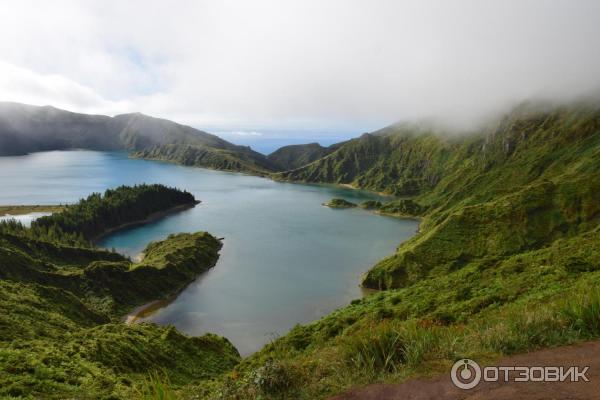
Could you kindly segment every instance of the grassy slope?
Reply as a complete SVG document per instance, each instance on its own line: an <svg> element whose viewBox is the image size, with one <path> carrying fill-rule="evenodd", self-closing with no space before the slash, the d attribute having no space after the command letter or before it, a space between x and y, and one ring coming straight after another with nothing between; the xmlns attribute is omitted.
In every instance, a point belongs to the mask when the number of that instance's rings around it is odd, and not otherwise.
<svg viewBox="0 0 600 400"><path fill-rule="evenodd" d="M208 233L198 232L190 234L184 233L170 236L163 241L149 244L145 251L146 256L142 262L134 263L120 255L102 250L79 248L8 234L0 234L0 258L2 262L0 270L0 278L17 282L28 282L67 290L80 298L95 310L112 315L118 315L133 307L156 299L165 298L179 290L191 282L201 273L214 266L217 260L221 242Z"/></svg>
<svg viewBox="0 0 600 400"><path fill-rule="evenodd" d="M550 113L521 110L485 131L472 136L447 139L430 131L418 136L410 126L394 127L350 142L324 159L280 176L287 179L348 183L379 191L414 196L412 201L377 207L381 212L422 215L421 233L400 247L397 254L381 262L366 277L365 284L387 289L347 306L312 324L298 327L239 364L227 377L210 382L196 380L188 370L174 370L171 379L186 385L178 392L181 397L303 399L322 398L354 385L383 381L397 381L410 376L446 371L455 359L466 356L482 361L499 355L600 337L600 256L599 205L592 200L599 186L599 112L593 108L557 109ZM85 371L96 369L106 380L84 376L80 382L68 382L68 390L86 390L90 393L131 393L129 386L139 370L118 367L105 370L106 365L83 350L111 332L99 331L101 335L79 349L89 356L60 359L64 351L46 346L12 349L0 358L9 375L34 380L26 385L36 385L57 368L36 370L41 353L70 369L80 359ZM50 330L102 315L100 302L76 298L71 310L86 306L88 310L49 318ZM141 345L127 336L137 332L115 333L135 350ZM157 366L160 355L142 366L144 373ZM231 363L217 370L225 371L237 361L234 353L222 350L231 356ZM62 384L59 378L52 376L44 393L53 385ZM118 347L101 354L124 354ZM106 265L123 265L124 260L113 260ZM167 347L159 345L151 351L158 354ZM37 268L49 268L48 262L39 262ZM60 266L63 275L74 266ZM60 255L47 251L60 264ZM108 324L104 329L126 329Z"/></svg>
<svg viewBox="0 0 600 400"><path fill-rule="evenodd" d="M213 266L217 259L221 243L209 234L200 232L193 234L179 234L148 246L145 261L136 265L114 253L91 249L72 248L5 234L0 235L0 276L0 395L64 398L68 396L95 398L111 395L130 399L149 372L164 370L174 384L209 378L231 369L240 359L236 349L225 339L212 335L189 339L172 328L146 325L127 326L118 321L127 310L151 300L166 297L195 279L199 273Z"/></svg>
<svg viewBox="0 0 600 400"><path fill-rule="evenodd" d="M391 205L365 204L366 208L406 215L420 214L423 218L420 234L399 247L397 254L379 263L365 276L364 285L386 289L349 305L314 323L297 328L242 362L218 388L230 398L322 398L351 386L383 381L399 381L409 376L448 371L454 359L467 356L480 360L492 359L500 355L600 337L600 227L600 204L594 199L600 188L600 111L579 107L556 109L549 113L520 109L488 130L471 136L448 139L430 132L420 136L405 127L392 127L374 135L368 135L342 146L338 151L301 169L280 175L284 178L350 184L375 190L414 196L412 202L398 201Z"/></svg>
<svg viewBox="0 0 600 400"><path fill-rule="evenodd" d="M190 338L169 327L146 325L127 326L121 322L123 315L134 307L153 300L165 298L182 289L200 274L216 264L222 243L206 232L178 234L148 245L142 262L134 263L121 255L103 250L66 244L59 234L40 237L19 225L3 224L0 233L0 396L22 396L28 398L132 398L141 396L148 373L164 375L175 385L212 378L232 368L240 359L238 352L227 340L213 335ZM140 186L133 188L119 188L69 207L63 214L56 214L45 222L56 223L69 232L81 234L80 228L104 229L133 216L126 211L139 199L157 206L170 207L173 201L194 199L191 195L166 188ZM112 217L97 223L99 209L102 215L113 212Z"/></svg>
<svg viewBox="0 0 600 400"><path fill-rule="evenodd" d="M398 382L408 377L448 372L455 359L467 357L480 361L492 360L504 355L600 337L600 250L600 229L595 230L567 239L559 239L548 247L515 255L496 262L472 263L452 273L426 278L405 288L382 291L359 300L311 324L296 327L289 333L243 361L215 390L227 393L226 398L307 399L323 398L353 386L379 382Z"/></svg>
<svg viewBox="0 0 600 400"><path fill-rule="evenodd" d="M330 155L296 170L279 173L276 178L287 180L347 184L366 189L398 195L413 195L436 184L439 180L443 171L443 164L456 145L450 140L441 138L427 131L404 126L381 131L375 134L364 134L359 138L346 142Z"/></svg>
<svg viewBox="0 0 600 400"><path fill-rule="evenodd" d="M133 152L132 156L136 158L165 161L187 166L194 166L236 172L244 172L262 175L270 173L274 168L267 160L260 157L244 153L236 152L226 149L217 149L201 145L185 144L165 144L155 146L142 150Z"/></svg>
<svg viewBox="0 0 600 400"><path fill-rule="evenodd" d="M316 143L309 143L311 144L283 146L267 156L268 160L279 169L283 171L296 169L319 159L329 154L335 150L335 146L329 147L323 147Z"/></svg>
<svg viewBox="0 0 600 400"><path fill-rule="evenodd" d="M596 227L600 218L600 205L594 198L600 189L600 113L596 110L559 110L551 114L521 116L503 121L496 129L474 143L467 141L448 162L444 175L432 190L421 192L416 201L429 207L422 226L422 233L400 246L396 255L381 262L367 274L363 283L372 287L398 287L417 280L429 274L447 273L468 263L484 258L500 258L520 252L545 246L560 237L569 237Z"/></svg>
<svg viewBox="0 0 600 400"><path fill-rule="evenodd" d="M277 168L263 155L245 146L240 146L226 141L214 135L183 125L168 120L150 117L139 113L121 115L114 117L122 126L119 135L126 148L130 151L133 157L167 161L189 166L195 166L215 169L258 174L264 174Z"/></svg>
<svg viewBox="0 0 600 400"><path fill-rule="evenodd" d="M575 234L595 226L600 216L600 206L593 198L600 188L600 134L600 110L592 108L559 109L549 112L533 111L526 108L519 110L482 132L468 136L447 138L437 134L405 126L387 128L374 135L366 135L348 143L332 154L301 169L281 174L281 178L351 184L361 187L401 195L413 195L415 202L425 210L421 233L400 247L397 254L383 261L367 274L363 283L369 287L379 288L398 287L417 280L430 273L448 272L480 257L501 257L521 251L546 245L556 238Z"/></svg>

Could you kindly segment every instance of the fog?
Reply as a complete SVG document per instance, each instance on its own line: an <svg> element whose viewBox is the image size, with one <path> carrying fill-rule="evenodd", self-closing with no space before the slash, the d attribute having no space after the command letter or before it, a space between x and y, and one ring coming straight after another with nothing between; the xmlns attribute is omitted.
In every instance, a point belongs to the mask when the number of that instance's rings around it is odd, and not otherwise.
<svg viewBox="0 0 600 400"><path fill-rule="evenodd" d="M49 104L76 111L113 114L134 111L167 118L244 141L265 138L325 138L356 135L394 122L434 118L455 126L468 126L528 98L565 101L600 90L600 1L505 1L412 1L357 0L174 1L3 1L0 7L0 99L42 105Z"/></svg>

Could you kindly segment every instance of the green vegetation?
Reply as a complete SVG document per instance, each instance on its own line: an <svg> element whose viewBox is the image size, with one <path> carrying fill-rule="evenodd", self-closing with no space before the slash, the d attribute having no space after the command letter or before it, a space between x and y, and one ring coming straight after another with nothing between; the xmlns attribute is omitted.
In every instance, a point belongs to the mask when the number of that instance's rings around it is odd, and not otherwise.
<svg viewBox="0 0 600 400"><path fill-rule="evenodd" d="M455 145L454 140L445 139L431 132L420 130L412 126L402 125L371 134L364 134L359 138L343 143L332 153L319 160L298 169L277 174L276 178L284 180L344 184L399 196L412 196L432 187L439 181L444 170L444 164Z"/></svg>
<svg viewBox="0 0 600 400"><path fill-rule="evenodd" d="M210 334L199 337L187 337L172 327L159 327L151 324L127 325L121 322L123 315L133 308L153 300L165 298L180 290L216 263L221 242L206 232L178 234L148 245L142 262L134 263L118 254L102 250L65 243L63 235L36 235L36 228L28 229L14 222L3 223L0 230L0 362L0 397L41 398L147 398L151 396L167 396L173 389L191 381L201 382L215 378L238 363L240 358L238 352L226 339ZM48 220L53 231L83 236L79 229L85 229L88 235L131 219L126 212L138 202L154 204L154 208L131 211L135 218L153 211L157 206L168 207L193 200L191 194L157 186L140 186L132 188L123 187L106 192L104 196L94 195L66 209L62 217ZM106 221L99 221L99 215L107 217Z"/></svg>
<svg viewBox="0 0 600 400"><path fill-rule="evenodd" d="M38 212L46 212L55 213L60 212L64 210L65 206L61 205L8 205L6 206L0 206L0 216L7 215L21 215L33 213Z"/></svg>
<svg viewBox="0 0 600 400"><path fill-rule="evenodd" d="M333 152L340 144L328 147L323 147L317 143L311 143L309 144L284 146L268 155L268 160L279 170L286 171L296 169L319 159Z"/></svg>
<svg viewBox="0 0 600 400"><path fill-rule="evenodd" d="M158 213L163 213L177 207L194 206L197 202L192 194L157 184L153 185L138 185L131 187L122 186L115 189L107 189L103 196L99 193L93 194L75 204L65 206L62 212L40 218L32 222L30 230L13 223L0 225L0 231L25 234L33 238L45 238L50 241L59 241L63 243L82 246L86 246L91 241L106 233L129 224L143 222Z"/></svg>
<svg viewBox="0 0 600 400"><path fill-rule="evenodd" d="M600 189L600 137L598 133L600 111L595 107L581 105L544 111L526 105L480 132L459 136L408 125L394 126L349 142L327 157L295 171L280 174L280 178L351 184L358 187L415 197L383 205L372 203L364 205L384 213L423 216L421 233L399 246L397 254L382 261L366 275L363 284L368 287L382 289L407 285L430 275L449 273L470 263L490 259L498 260L513 254L546 246L561 237L567 238L595 227L600 219L600 205L593 197Z"/></svg>
<svg viewBox="0 0 600 400"><path fill-rule="evenodd" d="M400 289L382 291L358 300L320 320L304 326L298 326L257 353L242 361L222 384L230 394L230 398L251 398L261 392L266 399L317 399L326 397L353 386L379 382L398 382L409 377L448 372L455 359L467 357L483 362L493 360L504 354L511 354L592 339L600 339L599 321L600 317L600 228L569 239L560 239L548 247L485 263L471 263L456 271L426 278ZM271 386L267 394L254 379L258 371L269 371L269 380L281 384Z"/></svg>
<svg viewBox="0 0 600 400"><path fill-rule="evenodd" d="M0 396L55 399L74 398L121 398L125 399L136 398L139 392L143 391L146 377L156 371L165 370L170 382L177 386L190 381L201 381L213 378L233 367L240 360L237 352L226 339L211 335L190 338L179 333L172 327L161 327L151 324L138 324L129 326L121 323L110 323L91 328L75 327L62 331L59 337L52 339L40 335L35 339L18 338L0 345ZM44 318L38 321L38 326L43 324Z"/></svg>
<svg viewBox="0 0 600 400"><path fill-rule="evenodd" d="M419 216L422 220L420 232L365 274L363 285L384 290L360 299L318 321L298 327L240 363L219 387L229 398L304 399L326 398L353 386L381 382L397 382L411 377L447 372L456 359L467 357L486 362L508 354L600 338L600 206L594 197L600 190L600 111L595 107L581 105L544 110L525 105L486 129L467 135L448 135L432 129L407 125L394 126L349 142L322 159L294 171L278 174L280 179L346 184L405 197L388 203L372 201L361 204L363 208L401 216ZM267 386L254 378L258 372L267 375Z"/></svg>
<svg viewBox="0 0 600 400"><path fill-rule="evenodd" d="M52 248L48 243L32 243L31 239L1 235L0 249L3 262L0 273L0 395L63 398L67 396L82 396L94 398L112 394L118 397L131 398L131 391L138 387L148 373L161 369L166 370L171 381L179 385L188 381L208 379L232 368L239 361L239 354L227 340L211 335L190 339L170 327L163 328L147 324L128 326L120 322L112 323L133 307L154 299L166 297L193 281L199 273L213 266L218 258L219 241L205 232L191 234L180 234L147 246L145 262L133 264L116 254L96 250L60 247ZM39 259L29 257L19 248L39 246ZM69 253L82 252L72 260ZM86 258L91 262L78 265ZM45 249L51 249L44 259Z"/></svg>
<svg viewBox="0 0 600 400"><path fill-rule="evenodd" d="M175 144L163 144L132 153L132 157L139 158L172 162L181 165L203 167L214 169L238 172L248 172L260 175L265 175L272 171L272 166L267 160L256 156L248 147L247 152L234 151L227 149L217 149L201 145Z"/></svg>
<svg viewBox="0 0 600 400"><path fill-rule="evenodd" d="M93 247L92 241L107 233L131 224L141 223L162 215L166 212L176 208L190 207L198 203L190 193L156 184L152 185L138 185L131 187L122 186L115 189L106 190L104 194L95 193L73 205L60 206L60 211L49 216L45 216L33 221L30 228L26 228L19 223L9 220L0 223L0 232L18 236L25 236L32 239L40 239L52 243L59 242L66 245L84 247Z"/></svg>
<svg viewBox="0 0 600 400"><path fill-rule="evenodd" d="M178 399L173 389L167 374L161 374L157 372L152 372L149 376L145 378L142 388L138 393L139 397L144 400L174 400Z"/></svg>
<svg viewBox="0 0 600 400"><path fill-rule="evenodd" d="M378 201L372 200L366 201L360 204L360 207L369 210L373 210L383 214L404 217L415 217L423 215L427 209L411 199L400 199L383 203Z"/></svg>
<svg viewBox="0 0 600 400"><path fill-rule="evenodd" d="M342 144L324 157L298 169L277 175L281 179L348 184L403 197L389 202L366 201L361 207L388 214L422 218L420 232L365 274L363 285L380 290L308 325L300 325L242 361L227 340L218 337L186 338L174 329L145 325L128 326L112 322L132 306L176 290L215 262L221 242L206 233L176 235L147 247L145 259L137 265L117 254L90 248L74 247L61 240L47 241L22 233L16 225L4 224L0 234L0 308L0 345L0 395L40 397L194 398L211 399L323 399L353 386L381 382L397 382L411 377L447 372L454 361L465 356L485 363L503 355L600 338L600 202L600 109L579 105L545 110L525 105L496 123L468 135L448 135L437 130L409 125L393 126Z"/></svg>
<svg viewBox="0 0 600 400"><path fill-rule="evenodd" d="M190 283L201 273L214 266L217 260L221 242L206 232L197 233L172 235L163 241L149 244L144 252L146 256L142 262L134 263L118 254L102 250L74 247L58 243L52 243L27 237L4 233L0 233L0 258L4 261L0 270L0 278L13 281L34 283L66 290L80 298L90 309L110 315L119 315L138 305L154 300L168 297Z"/></svg>
<svg viewBox="0 0 600 400"><path fill-rule="evenodd" d="M332 208L350 208L357 207L357 205L344 199L338 198L333 198L329 202L322 204L325 206Z"/></svg>

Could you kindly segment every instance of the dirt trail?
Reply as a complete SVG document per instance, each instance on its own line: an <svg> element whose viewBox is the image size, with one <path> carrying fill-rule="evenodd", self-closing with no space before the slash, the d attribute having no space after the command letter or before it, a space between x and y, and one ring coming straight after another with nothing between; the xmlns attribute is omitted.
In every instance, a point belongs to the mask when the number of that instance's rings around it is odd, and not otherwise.
<svg viewBox="0 0 600 400"><path fill-rule="evenodd" d="M482 382L473 389L467 390L458 389L452 384L449 373L433 379L413 379L400 384L378 384L356 389L331 398L330 400L508 400L546 400L550 399L589 400L600 399L600 342L585 343L538 351L504 358L492 365L507 366L590 366L586 374L590 382L513 382Z"/></svg>

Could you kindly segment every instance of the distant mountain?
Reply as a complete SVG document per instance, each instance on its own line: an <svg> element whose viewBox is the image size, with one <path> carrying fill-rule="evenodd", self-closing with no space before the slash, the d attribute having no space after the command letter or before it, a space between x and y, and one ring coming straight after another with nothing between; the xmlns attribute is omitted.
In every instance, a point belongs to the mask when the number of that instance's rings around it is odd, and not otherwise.
<svg viewBox="0 0 600 400"><path fill-rule="evenodd" d="M289 170L293 170L308 164L329 154L339 147L339 145L335 145L328 147L324 147L317 143L308 143L310 144L292 145L282 147L267 156L268 160L282 171Z"/></svg>
<svg viewBox="0 0 600 400"><path fill-rule="evenodd" d="M128 150L135 157L165 160L186 165L263 174L277 169L265 156L245 146L239 146L226 141L214 135L164 119L155 118L138 113L120 115L113 117L75 113L48 106L41 107L14 103L0 103L0 156L25 154L38 151L76 149L105 150Z"/></svg>
<svg viewBox="0 0 600 400"><path fill-rule="evenodd" d="M452 146L452 140L437 135L432 131L416 127L402 125L389 127L374 133L368 133L334 147L335 151L312 163L291 171L283 172L279 175L282 179L299 181L347 184L366 189L398 195L415 195L424 189L433 187L440 179L444 166L441 161Z"/></svg>
<svg viewBox="0 0 600 400"><path fill-rule="evenodd" d="M20 155L38 151L78 148L82 148L98 150L115 150L123 148L119 138L119 127L114 119L106 116L81 114L64 111L50 106L40 107L14 103L0 103L0 155Z"/></svg>

